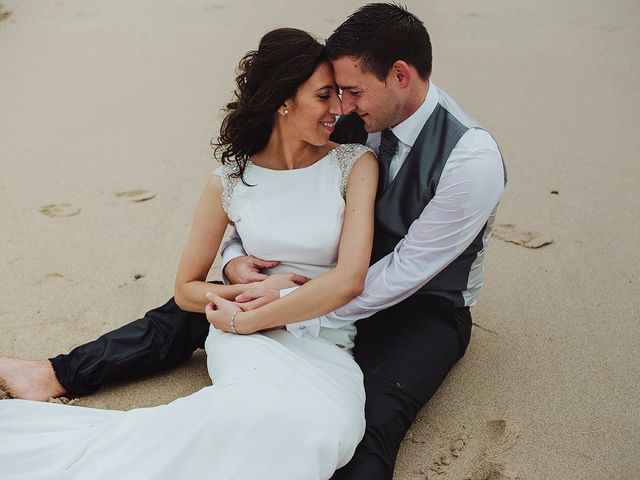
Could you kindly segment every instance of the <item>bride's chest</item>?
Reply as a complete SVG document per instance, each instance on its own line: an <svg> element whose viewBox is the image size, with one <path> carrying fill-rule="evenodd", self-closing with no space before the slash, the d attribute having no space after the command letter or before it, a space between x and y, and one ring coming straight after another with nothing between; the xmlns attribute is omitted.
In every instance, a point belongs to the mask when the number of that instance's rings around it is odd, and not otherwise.
<svg viewBox="0 0 640 480"><path fill-rule="evenodd" d="M236 217L234 222L247 252L262 258L276 258L284 254L297 257L297 261L325 263L335 261L343 221L345 204L340 192L338 179L332 172L320 170L302 175L279 175L265 176L255 175L247 176L247 183L254 186L237 185L234 191L232 202Z"/></svg>

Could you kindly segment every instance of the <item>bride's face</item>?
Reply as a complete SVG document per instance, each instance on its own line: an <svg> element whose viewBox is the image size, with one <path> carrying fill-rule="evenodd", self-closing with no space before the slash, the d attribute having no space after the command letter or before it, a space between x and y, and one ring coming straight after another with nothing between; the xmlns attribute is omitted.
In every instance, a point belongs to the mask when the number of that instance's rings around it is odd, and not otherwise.
<svg viewBox="0 0 640 480"><path fill-rule="evenodd" d="M323 62L316 69L310 78L299 87L294 98L286 103L287 108L286 123L289 132L304 142L318 146L325 145L334 129L337 116L342 115L341 103L337 93L337 88L334 81L332 68L330 62Z"/></svg>

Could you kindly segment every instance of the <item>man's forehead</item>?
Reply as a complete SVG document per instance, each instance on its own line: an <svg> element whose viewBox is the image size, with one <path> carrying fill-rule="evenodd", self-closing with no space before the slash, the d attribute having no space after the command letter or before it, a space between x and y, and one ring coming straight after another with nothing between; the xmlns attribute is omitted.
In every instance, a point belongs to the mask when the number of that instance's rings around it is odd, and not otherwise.
<svg viewBox="0 0 640 480"><path fill-rule="evenodd" d="M366 75L362 70L361 63L361 59L354 57L341 57L332 61L336 83L342 88L352 88L357 86L365 80Z"/></svg>

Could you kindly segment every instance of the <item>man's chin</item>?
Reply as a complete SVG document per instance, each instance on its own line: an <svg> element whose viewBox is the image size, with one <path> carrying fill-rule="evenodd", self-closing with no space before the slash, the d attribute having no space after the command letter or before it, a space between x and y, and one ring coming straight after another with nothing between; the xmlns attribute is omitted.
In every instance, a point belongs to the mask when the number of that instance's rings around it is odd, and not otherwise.
<svg viewBox="0 0 640 480"><path fill-rule="evenodd" d="M372 133L377 132L381 130L371 119L369 114L368 114L363 117L360 118L363 120L364 125L363 125L366 132L368 133Z"/></svg>

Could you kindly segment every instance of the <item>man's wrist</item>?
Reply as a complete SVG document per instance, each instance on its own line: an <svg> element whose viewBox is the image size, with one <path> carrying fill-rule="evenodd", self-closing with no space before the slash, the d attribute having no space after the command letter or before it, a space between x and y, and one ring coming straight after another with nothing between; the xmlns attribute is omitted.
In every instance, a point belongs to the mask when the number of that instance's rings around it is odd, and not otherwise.
<svg viewBox="0 0 640 480"><path fill-rule="evenodd" d="M229 279L226 273L226 268L233 260L246 254L240 245L230 245L223 251L222 255L221 268L221 273L224 284L228 285L233 283Z"/></svg>

